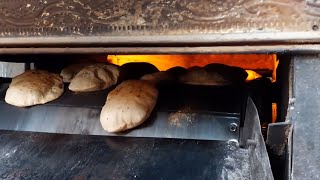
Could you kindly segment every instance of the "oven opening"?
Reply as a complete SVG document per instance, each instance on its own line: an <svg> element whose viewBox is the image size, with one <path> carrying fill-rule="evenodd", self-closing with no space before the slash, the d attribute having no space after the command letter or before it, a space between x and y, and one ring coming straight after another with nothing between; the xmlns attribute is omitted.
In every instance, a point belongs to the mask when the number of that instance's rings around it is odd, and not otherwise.
<svg viewBox="0 0 320 180"><path fill-rule="evenodd" d="M252 134L252 129L248 129L248 123L256 123L248 119L255 119L255 108L258 115L259 126L265 141L268 135L268 125L277 122L284 122L287 114L289 94L291 90L290 85L290 69L291 59L290 55L284 54L176 54L120 55L91 54L41 54L37 55L12 55L0 56L0 111L5 120L0 122L2 129L10 130L52 133L97 135L111 137L115 136L128 137L188 139L193 140L209 140L215 142L238 142L234 147L246 149L250 146L256 146L255 142L247 136ZM62 96L51 102L41 105L37 105L30 108L19 108L7 105L4 99L9 85L14 77L28 70L45 70L52 73L60 74L64 68L81 63L95 64L100 63L117 65L120 69L128 64L142 63L154 66L157 72L165 72L178 67L183 68L185 72L206 68L213 64L220 64L238 68L246 72L246 77L241 83L217 85L199 84L191 84L180 82L179 78L164 84L157 85L159 92L157 102L149 118L142 124L132 129L119 133L110 133L103 130L99 121L100 112L106 101L108 94L122 83L130 79L139 79L147 72L144 68L136 67L131 72L132 77L121 79L114 85L107 89L88 93L78 92L72 92L69 88L70 83L64 83L64 92ZM272 168L283 173L284 165L279 163L276 155L276 161L271 161ZM229 77L231 74L223 74ZM247 99L251 98L253 103ZM273 155L269 154L271 160ZM51 124L47 126L42 124Z"/></svg>
<svg viewBox="0 0 320 180"><path fill-rule="evenodd" d="M269 77L274 83L276 80L276 71L278 64L277 56L274 54L269 55L259 54L221 54L217 55L107 55L107 61L114 64L121 65L131 62L146 62L150 63L154 65L161 71L165 71L169 69L177 66L186 68L190 68L195 66L202 67L208 64L212 63L216 63L239 67L245 69L248 74L247 81L249 81L263 77Z"/></svg>
<svg viewBox="0 0 320 180"><path fill-rule="evenodd" d="M28 69L44 69L56 73L60 73L63 68L72 64L100 62L106 62L121 66L127 63L144 62L152 64L160 71L165 71L171 68L178 67L182 67L188 69L195 67L203 67L209 64L216 63L241 68L246 71L247 75L245 82L246 86L250 89L251 96L255 102L263 123L262 126L265 127L267 123L284 121L286 114L287 102L289 91L288 85L289 81L289 69L290 59L288 55L266 54L193 54L189 55L181 54L165 54L161 55L157 54L139 55L123 55L87 54L75 54L65 55L49 54L43 55L12 55L2 56L0 60L2 81L8 81L12 78Z"/></svg>

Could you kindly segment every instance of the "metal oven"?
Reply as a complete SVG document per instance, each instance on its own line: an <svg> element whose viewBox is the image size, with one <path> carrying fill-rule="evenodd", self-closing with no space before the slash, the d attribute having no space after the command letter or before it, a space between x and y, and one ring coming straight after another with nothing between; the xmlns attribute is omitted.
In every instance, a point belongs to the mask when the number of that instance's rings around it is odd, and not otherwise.
<svg viewBox="0 0 320 180"><path fill-rule="evenodd" d="M201 0L132 0L126 1L104 0L95 1L85 0L66 1L62 0L0 0L0 154L0 177L4 179L185 179L315 179L319 177L317 159L320 148L318 141L318 121L320 101L318 90L320 83L318 76L320 69L319 49L320 2L308 0L268 0L264 1L248 0ZM215 63L241 67L248 73L247 81L242 84L221 87L201 86L193 86L176 83L159 86L159 96L156 106L147 121L137 128L121 133L109 133L103 130L99 122L99 115L107 96L118 84L106 90L89 93L74 93L66 88L64 94L58 99L48 103L27 108L20 108L9 105L3 100L12 78L30 69L41 69L56 73L68 65L80 62L107 62L120 65L130 62L148 62L162 71L175 66L181 66L187 68Z"/></svg>

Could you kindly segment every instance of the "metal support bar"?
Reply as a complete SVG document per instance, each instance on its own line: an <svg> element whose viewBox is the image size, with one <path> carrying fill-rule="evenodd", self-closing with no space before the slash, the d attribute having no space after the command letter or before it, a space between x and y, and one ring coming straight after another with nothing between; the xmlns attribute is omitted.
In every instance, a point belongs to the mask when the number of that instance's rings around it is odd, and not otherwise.
<svg viewBox="0 0 320 180"><path fill-rule="evenodd" d="M150 46L138 47L123 47L119 46L107 47L65 47L66 45L63 47L37 47L5 48L0 48L0 55L9 54L196 54L223 54L256 53L280 53L287 52L285 53L306 54L316 54L320 53L320 44L309 44L307 45L264 45L260 46L256 45L240 46L230 45L232 46L204 46L188 47L184 46L176 47L172 47L168 46L164 47L154 47Z"/></svg>
<svg viewBox="0 0 320 180"><path fill-rule="evenodd" d="M319 161L320 143L319 137L320 137L320 95L320 60L319 56L314 56L310 55L308 56L297 56L293 57L293 69L292 73L293 79L293 93L290 102L289 108L288 121L291 121L293 125L292 168L292 180L311 180L320 178L320 165Z"/></svg>

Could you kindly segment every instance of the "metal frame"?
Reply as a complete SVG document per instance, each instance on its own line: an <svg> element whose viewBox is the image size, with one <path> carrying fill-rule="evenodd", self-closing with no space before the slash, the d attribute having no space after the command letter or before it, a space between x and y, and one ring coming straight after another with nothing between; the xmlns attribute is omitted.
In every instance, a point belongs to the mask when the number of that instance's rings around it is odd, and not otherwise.
<svg viewBox="0 0 320 180"><path fill-rule="evenodd" d="M55 37L45 37L47 36L39 37L3 37L0 42L0 46L38 46L48 46L52 45L57 46L75 46L79 45L86 46L86 45L103 46L109 45L116 46L141 45L141 44L168 45L168 44L185 46L184 45L200 44L204 45L209 44L211 45L228 43L229 44L248 44L253 43L264 44L270 42L274 44L279 43L299 44L304 43L320 42L320 32L312 32L271 32L249 33L227 33L201 34L199 31L199 34L171 35L138 35L106 36L101 35L99 36L69 36L63 35Z"/></svg>
<svg viewBox="0 0 320 180"><path fill-rule="evenodd" d="M235 46L236 45L228 46L207 46L185 47L172 47L168 46L164 47L154 47L150 46L136 47L123 47L119 46L107 47L42 47L16 48L18 47L10 48L0 48L0 54L4 55L5 54L221 54L226 53L230 54L249 53L281 53L308 54L316 54L320 53L320 44L309 44L307 45L267 45Z"/></svg>
<svg viewBox="0 0 320 180"><path fill-rule="evenodd" d="M320 115L320 96L319 92L320 82L319 78L320 68L319 70L320 60L319 56L311 55L305 55L303 56L294 56L292 60L293 66L291 73L293 83L292 86L292 94L290 94L287 121L291 121L293 125L292 144L292 171L291 178L292 180L299 179L318 179L320 176L318 169L320 168L320 164L318 160L320 148L319 141L320 129L319 131L320 123L319 119Z"/></svg>

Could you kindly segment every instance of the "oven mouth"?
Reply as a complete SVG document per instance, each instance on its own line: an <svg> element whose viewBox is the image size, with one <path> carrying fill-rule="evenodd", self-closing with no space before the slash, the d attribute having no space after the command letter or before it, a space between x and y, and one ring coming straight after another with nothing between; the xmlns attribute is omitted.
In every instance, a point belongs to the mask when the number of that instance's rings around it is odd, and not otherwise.
<svg viewBox="0 0 320 180"><path fill-rule="evenodd" d="M214 54L207 54L203 55L199 54L187 55L180 55L176 54L170 55L153 55L107 55L107 62L118 65L122 65L126 63L135 62L145 62L150 63L154 65L161 71L165 71L169 69L177 66L185 68L190 68L195 66L202 67L206 65L211 63L215 63L238 67L245 69L248 74L247 81L253 80L259 78L263 76L265 77L267 76L271 78L272 82L276 82L276 70L279 62L278 62L276 54Z"/></svg>
<svg viewBox="0 0 320 180"><path fill-rule="evenodd" d="M147 54L143 55L139 54L121 55L114 54L109 55L101 54L76 54L63 54L57 55L44 54L40 55L29 55L3 56L3 60L7 62L1 62L6 67L19 67L20 68L14 68L18 72L11 71L12 74L7 76L2 76L2 81L9 82L11 78L27 69L43 69L52 72L59 73L62 68L74 63L93 62L106 62L118 65L120 66L126 63L130 63L145 62L154 65L158 70L163 71L177 66L182 67L187 69L195 66L202 67L208 64L215 63L243 68L248 74L246 81L246 85L250 92L255 103L260 103L268 107L259 108L258 104L258 111L267 117L262 118L264 123L271 122L276 122L279 117L279 113L278 106L280 102L276 101L272 97L273 89L272 87L277 84L277 68L280 63L276 54L169 54ZM264 101L269 98L268 102L264 102Z"/></svg>
<svg viewBox="0 0 320 180"><path fill-rule="evenodd" d="M110 138L117 136L129 137L133 139L147 138L152 139L180 139L192 141L194 140L203 142L210 141L214 143L227 142L227 147L231 141L239 149L249 149L257 144L243 132L248 131L247 113L248 101L256 112L250 115L253 120L258 116L257 126L262 133L263 138L267 138L268 125L271 123L284 121L288 104L286 98L289 91L289 84L285 81L289 78L290 54L258 54L254 52L247 54L203 54L199 53L189 54L163 54L159 53L153 54L87 54L69 54L63 53L59 54L13 54L0 56L0 64L7 72L1 72L0 84L0 111L6 120L0 122L0 127L7 130L70 134L76 135L81 134L97 136L106 136ZM188 69L196 66L203 67L209 64L216 63L243 68L251 77L241 84L236 84L229 86L215 87L195 85L175 84L168 84L158 87L160 93L157 104L153 112L144 124L134 129L121 133L106 133L101 127L99 120L100 111L108 94L114 87L108 90L90 93L74 93L67 89L68 83L65 84L65 93L58 99L49 103L28 108L21 108L13 107L5 103L4 98L6 90L12 78L28 69L43 69L50 72L59 73L65 67L69 65L83 62L110 63L121 66L127 63L148 63L153 65L160 71L165 71L173 67L178 66ZM197 123L194 119L198 119L202 123ZM43 124L52 124L47 127ZM182 122L181 119L189 119ZM205 128L205 133L201 131Z"/></svg>

